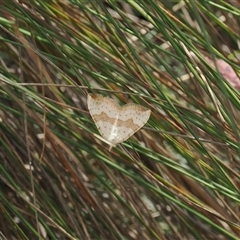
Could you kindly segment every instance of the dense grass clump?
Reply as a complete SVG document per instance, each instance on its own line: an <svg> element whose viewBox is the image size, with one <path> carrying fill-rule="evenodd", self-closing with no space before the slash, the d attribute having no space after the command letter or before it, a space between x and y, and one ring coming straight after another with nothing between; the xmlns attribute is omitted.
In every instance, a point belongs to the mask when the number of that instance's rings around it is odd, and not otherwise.
<svg viewBox="0 0 240 240"><path fill-rule="evenodd" d="M0 9L0 28L1 32L0 53L0 124L1 128L0 143L1 210L0 219L0 239L94 239L98 240L129 239L208 239L240 239L240 215L239 211L240 195L240 136L239 132L240 110L239 92L240 86L239 72L240 20L240 6L238 1L160 1L156 0L144 1L15 1L3 0ZM112 98L121 105L131 102L141 105L151 110L151 116L146 125L129 139L108 151L108 146L102 139L87 109L87 93L96 93Z"/></svg>

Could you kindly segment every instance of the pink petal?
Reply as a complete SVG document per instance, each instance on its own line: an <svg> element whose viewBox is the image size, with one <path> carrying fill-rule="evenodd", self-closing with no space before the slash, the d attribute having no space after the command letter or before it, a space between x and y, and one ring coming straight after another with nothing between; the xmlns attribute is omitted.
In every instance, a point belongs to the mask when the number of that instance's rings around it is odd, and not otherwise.
<svg viewBox="0 0 240 240"><path fill-rule="evenodd" d="M222 75L232 86L238 90L240 90L240 79L233 69L228 63L221 59L217 59L216 61L216 65L218 69L218 70ZM206 59L210 65L214 68L215 68L215 65L213 61L208 58L206 58Z"/></svg>

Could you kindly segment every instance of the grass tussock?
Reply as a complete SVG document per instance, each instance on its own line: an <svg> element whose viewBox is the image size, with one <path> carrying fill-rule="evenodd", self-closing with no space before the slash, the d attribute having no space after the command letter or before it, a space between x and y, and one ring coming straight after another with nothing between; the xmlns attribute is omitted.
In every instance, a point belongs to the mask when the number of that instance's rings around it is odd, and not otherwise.
<svg viewBox="0 0 240 240"><path fill-rule="evenodd" d="M240 181L239 89L240 4L236 1L64 1L13 1L3 0L0 12L0 92L0 151L1 157L0 168L1 190L0 239L167 239L240 239L239 191ZM151 109L151 116L145 127L129 139L108 151L108 145L99 139L99 133L89 113L86 102L88 93L95 93L110 97L122 105L132 102Z"/></svg>

